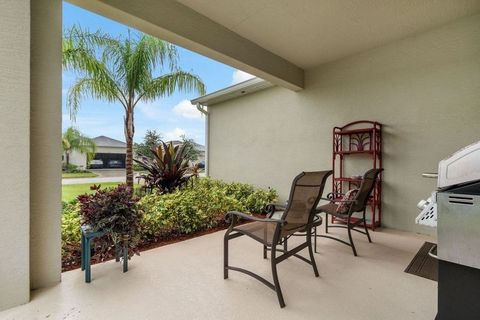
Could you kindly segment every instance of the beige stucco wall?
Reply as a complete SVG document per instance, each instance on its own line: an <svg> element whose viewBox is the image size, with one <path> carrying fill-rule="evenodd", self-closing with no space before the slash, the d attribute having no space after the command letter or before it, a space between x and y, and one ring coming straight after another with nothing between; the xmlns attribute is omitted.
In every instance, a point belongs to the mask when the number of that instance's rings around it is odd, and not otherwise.
<svg viewBox="0 0 480 320"><path fill-rule="evenodd" d="M43 287L60 281L60 231L61 145L54 141L60 141L61 128L61 0L6 0L0 2L0 115L0 147L2 154L0 165L0 175L4 184L0 197L0 253L2 257L0 261L0 310L16 305L28 302L31 288Z"/></svg>
<svg viewBox="0 0 480 320"><path fill-rule="evenodd" d="M29 298L29 163L30 156L29 147L30 77L30 2L15 0L0 1L0 37L1 41L0 50L0 148L2 155L0 159L0 174L3 184L0 196L0 310L18 304L27 302Z"/></svg>
<svg viewBox="0 0 480 320"><path fill-rule="evenodd" d="M126 148L110 147L97 147L96 152L99 153L118 153L125 154L126 152Z"/></svg>
<svg viewBox="0 0 480 320"><path fill-rule="evenodd" d="M480 139L480 20L480 15L463 19L449 25L307 71L305 91L295 92L277 87L209 107L210 117L210 175L216 178L241 181L277 188L283 200L287 197L292 178L300 171L327 169L331 167L331 127L362 119L376 120L384 124L384 166L383 205L385 226L428 233L433 231L414 225L414 219L417 214L416 203L427 196L434 187L434 181L420 177L422 172L435 171L439 160L462 147ZM362 172L366 167L350 166L351 173Z"/></svg>
<svg viewBox="0 0 480 320"><path fill-rule="evenodd" d="M70 153L69 159L69 163L77 166L81 168L86 169L87 161L87 155L74 151ZM66 160L65 159L65 154L64 157L64 164Z"/></svg>
<svg viewBox="0 0 480 320"><path fill-rule="evenodd" d="M30 148L31 152L30 164L31 168L30 205L31 210L30 269L31 285L32 289L48 286L61 281L61 242L60 227L61 197L61 81L62 68L61 64L62 10L62 0L33 0L31 4L32 15L31 22L31 136Z"/></svg>

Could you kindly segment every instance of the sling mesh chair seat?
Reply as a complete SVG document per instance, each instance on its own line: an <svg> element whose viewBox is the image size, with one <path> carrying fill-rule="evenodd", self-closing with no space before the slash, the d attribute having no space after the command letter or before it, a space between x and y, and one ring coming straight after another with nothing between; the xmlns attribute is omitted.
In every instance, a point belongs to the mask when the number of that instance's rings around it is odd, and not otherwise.
<svg viewBox="0 0 480 320"><path fill-rule="evenodd" d="M363 175L362 182L353 200L343 200L338 197L342 195L330 193L327 199L321 199L330 201L330 203L321 206L317 208L318 216L321 212L325 213L325 232L328 233L328 228L346 228L348 233L349 241L347 241L327 235L315 235L318 237L328 238L342 243L351 247L354 255L357 256L357 252L353 240L351 232L352 230L366 235L370 244L372 241L366 225L366 220L365 216L369 198L378 180L378 178L383 169L370 169ZM347 224L343 225L328 225L328 215L334 216L343 220ZM343 203L347 203L347 212L340 212L336 209ZM362 212L362 217L352 219L352 215L357 212ZM363 230L357 229L356 228L363 224Z"/></svg>
<svg viewBox="0 0 480 320"><path fill-rule="evenodd" d="M277 204L270 204L266 206L265 211L267 213L267 217L273 219L280 219L284 212L287 205ZM321 215L317 214L314 217L310 228L314 230L312 235L314 240L314 252L317 253L317 228L322 224L323 220ZM282 240L284 251L288 250L288 240L290 236L306 236L305 231L306 232L305 228L301 228L298 232L285 237Z"/></svg>
<svg viewBox="0 0 480 320"><path fill-rule="evenodd" d="M319 171L317 172L303 172L296 176L292 184L288 204L283 212L281 216L269 218L259 218L250 216L241 212L233 211L227 213L226 218L230 225L224 237L224 278L227 279L229 270L237 271L249 275L258 280L276 292L280 306L283 308L285 304L279 282L277 271L277 264L290 257L294 256L306 262L312 266L316 277L319 276L313 254L311 242L311 232L316 211L315 210L321 198L326 180L333 171ZM263 245L264 258L266 258L266 252L267 248L271 250L271 263L273 283L258 275L248 270L228 265L228 248L229 240L245 235L257 241ZM290 250L277 249L278 245L282 244L282 239L286 238L301 230L306 230L305 242ZM309 251L310 260L296 254L307 247ZM253 221L247 224L238 225L238 219L243 219ZM282 254L277 256L277 251Z"/></svg>

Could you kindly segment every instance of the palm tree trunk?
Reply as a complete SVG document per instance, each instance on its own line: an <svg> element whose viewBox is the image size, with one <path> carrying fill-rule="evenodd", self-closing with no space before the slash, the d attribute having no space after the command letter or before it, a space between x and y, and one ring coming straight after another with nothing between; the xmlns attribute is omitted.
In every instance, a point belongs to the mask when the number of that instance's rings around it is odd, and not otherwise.
<svg viewBox="0 0 480 320"><path fill-rule="evenodd" d="M67 150L66 155L66 167L68 171L69 162L70 164L69 157L70 159L70 154Z"/></svg>
<svg viewBox="0 0 480 320"><path fill-rule="evenodd" d="M124 127L125 132L126 144L127 145L126 150L126 182L127 186L133 190L133 148L134 126L134 113L132 107L128 107L126 111L125 122L125 129Z"/></svg>

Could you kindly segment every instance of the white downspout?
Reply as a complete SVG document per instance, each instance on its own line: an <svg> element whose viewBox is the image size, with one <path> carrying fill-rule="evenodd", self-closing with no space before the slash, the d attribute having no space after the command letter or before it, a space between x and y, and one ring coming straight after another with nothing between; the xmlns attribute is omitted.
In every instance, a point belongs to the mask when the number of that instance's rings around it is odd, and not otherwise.
<svg viewBox="0 0 480 320"><path fill-rule="evenodd" d="M209 175L209 142L210 138L209 129L209 114L207 110L206 111L205 106L203 106L199 103L197 103L196 106L199 111L203 114L204 114L206 118L205 123L205 173L208 178Z"/></svg>

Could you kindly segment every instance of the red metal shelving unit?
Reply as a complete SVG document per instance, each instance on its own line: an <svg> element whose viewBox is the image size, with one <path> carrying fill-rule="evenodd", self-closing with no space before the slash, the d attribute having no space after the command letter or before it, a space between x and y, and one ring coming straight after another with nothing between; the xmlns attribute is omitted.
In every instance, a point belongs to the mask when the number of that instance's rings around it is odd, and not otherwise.
<svg viewBox="0 0 480 320"><path fill-rule="evenodd" d="M332 166L333 170L332 191L336 194L342 194L351 189L361 184L361 178L345 176L345 162L347 157L353 161L357 157L365 155L371 158L372 162L372 168L382 168L382 125L378 122L363 120L349 123L342 127L335 127L333 130L333 145ZM381 210L381 191L382 175L380 175L379 180L374 189L371 197L369 201L369 210L367 213L367 227L373 230L377 227L381 226L382 211ZM336 218L332 216L332 223L344 223L341 219Z"/></svg>

